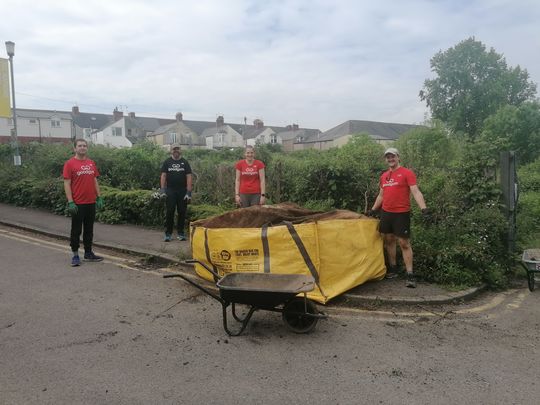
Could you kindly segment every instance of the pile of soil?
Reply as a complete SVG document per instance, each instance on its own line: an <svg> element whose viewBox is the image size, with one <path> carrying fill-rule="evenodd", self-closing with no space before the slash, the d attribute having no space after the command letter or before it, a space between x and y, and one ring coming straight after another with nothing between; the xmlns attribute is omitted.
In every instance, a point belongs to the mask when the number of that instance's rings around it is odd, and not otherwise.
<svg viewBox="0 0 540 405"><path fill-rule="evenodd" d="M344 210L334 210L326 212L309 210L301 207L293 203L281 203L281 204L262 206L255 206L234 210L221 215L199 220L192 223L192 225L208 228L259 228L266 224L270 226L279 225L286 221L296 224L301 223L311 222L334 219L352 219L367 218L367 217L352 211Z"/></svg>

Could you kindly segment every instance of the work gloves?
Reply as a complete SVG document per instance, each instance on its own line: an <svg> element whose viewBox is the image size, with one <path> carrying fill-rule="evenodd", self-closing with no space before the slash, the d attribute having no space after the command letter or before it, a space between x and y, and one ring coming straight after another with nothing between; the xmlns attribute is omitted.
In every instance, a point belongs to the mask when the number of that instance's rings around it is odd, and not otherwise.
<svg viewBox="0 0 540 405"><path fill-rule="evenodd" d="M104 201L102 197L100 196L99 195L96 199L96 207L99 211L100 210L102 209L104 205Z"/></svg>
<svg viewBox="0 0 540 405"><path fill-rule="evenodd" d="M433 217L432 212L429 208L425 208L421 210L422 218L423 222L427 224L429 224L433 222Z"/></svg>
<svg viewBox="0 0 540 405"><path fill-rule="evenodd" d="M192 193L191 191L187 191L185 197L184 195L184 200L188 203L190 203L192 198Z"/></svg>
<svg viewBox="0 0 540 405"><path fill-rule="evenodd" d="M379 211L377 210L371 210L371 209L367 211L366 214L369 217L378 218L379 216Z"/></svg>
<svg viewBox="0 0 540 405"><path fill-rule="evenodd" d="M71 201L67 203L67 209L70 215L76 215L78 212L78 208L76 204L72 201Z"/></svg>

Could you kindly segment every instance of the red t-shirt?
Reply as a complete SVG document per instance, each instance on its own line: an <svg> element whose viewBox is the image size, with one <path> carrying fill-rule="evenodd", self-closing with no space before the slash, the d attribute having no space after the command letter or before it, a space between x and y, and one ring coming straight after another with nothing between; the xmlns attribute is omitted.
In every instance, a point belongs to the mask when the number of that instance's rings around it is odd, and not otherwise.
<svg viewBox="0 0 540 405"><path fill-rule="evenodd" d="M96 202L97 195L95 186L94 179L100 175L94 161L88 159L80 160L73 157L64 164L63 173L63 179L71 179L71 186L73 201L77 204L92 204Z"/></svg>
<svg viewBox="0 0 540 405"><path fill-rule="evenodd" d="M240 184L239 193L244 194L256 194L261 193L260 178L259 171L265 168L264 162L255 159L251 165L249 165L244 158L243 160L237 162L235 166L236 170L240 170Z"/></svg>
<svg viewBox="0 0 540 405"><path fill-rule="evenodd" d="M417 184L415 174L410 170L401 166L394 171L389 170L383 173L380 178L380 185L383 190L383 198L382 209L387 212L401 213L410 211L411 207L410 202L410 186L413 186Z"/></svg>

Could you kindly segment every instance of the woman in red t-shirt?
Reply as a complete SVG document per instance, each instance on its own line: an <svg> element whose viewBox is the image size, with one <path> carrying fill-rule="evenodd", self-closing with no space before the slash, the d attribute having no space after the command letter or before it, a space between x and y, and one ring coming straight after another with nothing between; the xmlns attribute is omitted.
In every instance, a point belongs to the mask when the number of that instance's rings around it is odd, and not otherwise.
<svg viewBox="0 0 540 405"><path fill-rule="evenodd" d="M253 146L247 146L244 153L245 159L238 161L235 166L236 171L235 188L235 201L237 205L243 208L255 205L265 205L265 166L263 162L255 159L255 151Z"/></svg>

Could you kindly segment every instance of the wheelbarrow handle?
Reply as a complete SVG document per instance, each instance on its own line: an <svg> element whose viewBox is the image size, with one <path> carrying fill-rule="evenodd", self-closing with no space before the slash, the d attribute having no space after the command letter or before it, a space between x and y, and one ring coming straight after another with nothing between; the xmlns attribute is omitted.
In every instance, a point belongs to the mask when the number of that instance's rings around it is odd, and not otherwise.
<svg viewBox="0 0 540 405"><path fill-rule="evenodd" d="M198 289L204 292L221 303L223 305L228 305L222 298L206 288L182 274L167 274L162 276L164 277L162 278L177 278L175 277L182 278L182 279Z"/></svg>
<svg viewBox="0 0 540 405"><path fill-rule="evenodd" d="M196 259L187 259L183 261L183 263L188 264L195 264L195 263L200 265L208 271L216 278L216 282L222 278L217 272L204 263Z"/></svg>

